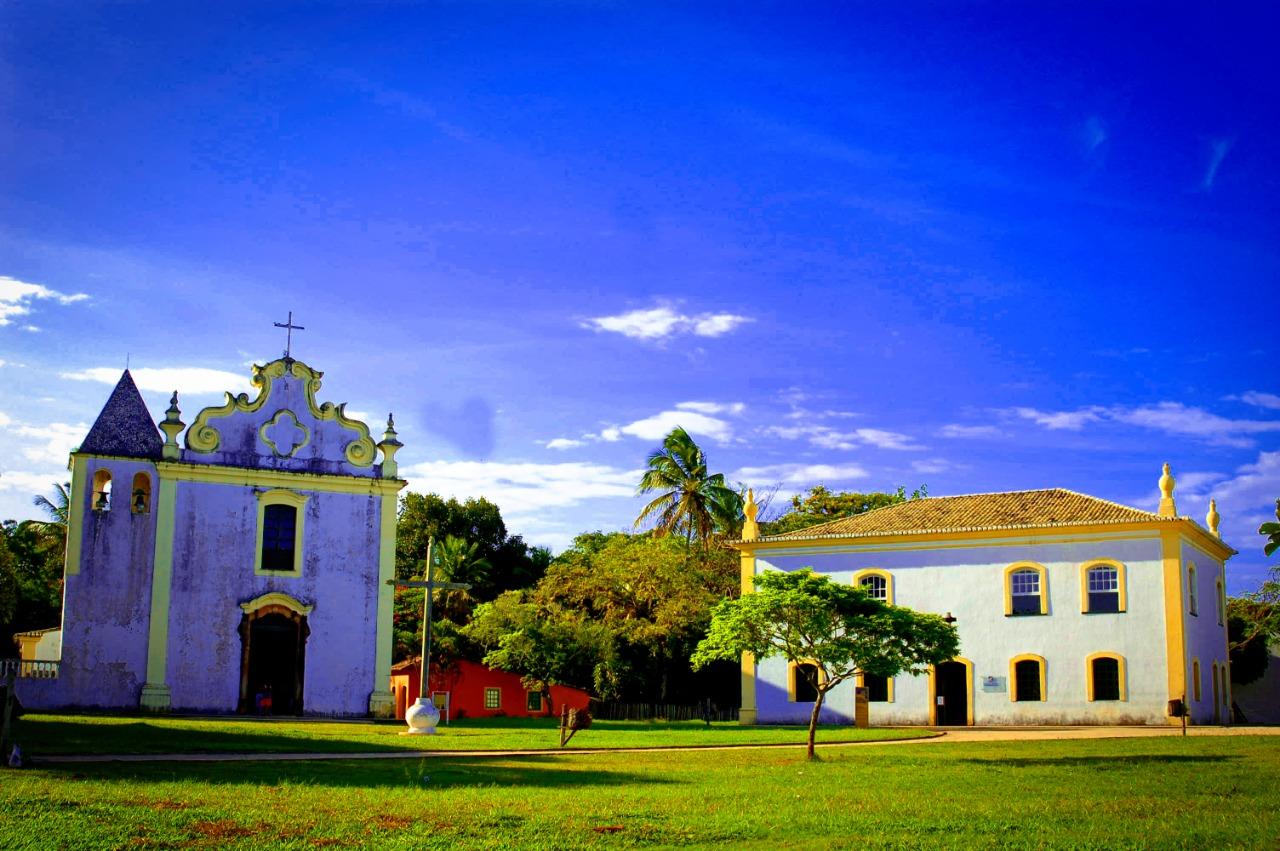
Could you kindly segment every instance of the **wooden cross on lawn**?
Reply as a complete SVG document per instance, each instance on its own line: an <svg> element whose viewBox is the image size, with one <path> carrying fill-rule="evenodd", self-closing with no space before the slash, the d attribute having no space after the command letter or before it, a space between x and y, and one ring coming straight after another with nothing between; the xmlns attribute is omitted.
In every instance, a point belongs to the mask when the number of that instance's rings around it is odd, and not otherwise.
<svg viewBox="0 0 1280 851"><path fill-rule="evenodd" d="M426 589L424 596L424 624L420 676L419 699L425 699L428 695L429 660L432 644L432 603L433 591L438 589L451 590L469 590L472 586L466 583L439 582L434 579L433 538L429 538L427 557L426 580L401 580L389 579L386 584L399 588L421 588Z"/></svg>
<svg viewBox="0 0 1280 851"><path fill-rule="evenodd" d="M292 312L289 311L286 323L273 323L275 327L287 329L286 349L284 351L284 356L287 360L291 358L291 334L292 330L305 330L305 326L296 326L292 324Z"/></svg>

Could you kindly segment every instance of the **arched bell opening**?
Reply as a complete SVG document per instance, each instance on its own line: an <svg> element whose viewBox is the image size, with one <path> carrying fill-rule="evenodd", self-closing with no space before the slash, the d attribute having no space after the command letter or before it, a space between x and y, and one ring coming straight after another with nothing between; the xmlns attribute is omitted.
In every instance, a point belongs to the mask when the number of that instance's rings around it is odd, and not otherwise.
<svg viewBox="0 0 1280 851"><path fill-rule="evenodd" d="M272 602L244 612L239 628L242 644L242 663L238 711L242 714L278 715L302 715L304 710L303 697L306 641L310 633L306 614L287 605Z"/></svg>

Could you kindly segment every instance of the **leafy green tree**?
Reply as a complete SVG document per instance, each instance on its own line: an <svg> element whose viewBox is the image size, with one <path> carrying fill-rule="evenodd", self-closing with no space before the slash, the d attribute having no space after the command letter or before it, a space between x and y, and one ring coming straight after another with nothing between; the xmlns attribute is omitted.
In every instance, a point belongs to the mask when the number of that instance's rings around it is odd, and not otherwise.
<svg viewBox="0 0 1280 851"><path fill-rule="evenodd" d="M639 494L658 493L642 510L634 523L637 528L652 519L655 523L654 531L660 536L671 534L683 535L688 546L696 539L706 549L716 534L735 534L742 526L742 499L736 491L725 485L723 474L709 472L705 453L683 428L676 427L664 438L661 448L651 453L646 462L647 468L638 487Z"/></svg>
<svg viewBox="0 0 1280 851"><path fill-rule="evenodd" d="M695 676L687 662L696 644L705 635L712 609L720 600L737 592L740 583L737 553L721 548L688 550L683 542L673 538L598 532L582 535L552 563L544 579L531 591L531 598L549 608L576 612L607 630L613 652L602 664L598 686L602 696L637 701L688 702L718 693L720 671ZM728 677L730 686L737 686L736 675Z"/></svg>
<svg viewBox="0 0 1280 851"><path fill-rule="evenodd" d="M1268 576L1257 590L1229 600L1227 605L1232 682L1239 684L1253 682L1265 673L1269 660L1269 646L1280 640L1280 566L1271 568ZM1266 539L1263 549L1264 555L1271 556L1280 548L1280 523L1268 521L1260 525L1258 533ZM1276 517L1280 521L1280 500L1276 500Z"/></svg>
<svg viewBox="0 0 1280 851"><path fill-rule="evenodd" d="M70 483L53 483L54 495L52 499L43 495L33 496L33 505L45 512L49 519L45 521L26 521L31 526L44 537L47 544L53 546L65 548L69 518L70 496Z"/></svg>
<svg viewBox="0 0 1280 851"><path fill-rule="evenodd" d="M1269 557L1275 553L1280 547L1280 522L1265 522L1259 526L1258 533L1267 538L1267 542L1264 546L1264 555ZM1276 499L1276 516L1278 521L1280 521L1280 499Z"/></svg>
<svg viewBox="0 0 1280 851"><path fill-rule="evenodd" d="M65 555L65 539L60 540L43 531L34 523L9 520L0 525L0 634L7 640L13 633L56 626L59 620L62 600L63 566Z"/></svg>
<svg viewBox="0 0 1280 851"><path fill-rule="evenodd" d="M1238 685L1246 685L1256 681L1264 675L1268 667L1270 654L1267 641L1260 639L1254 631L1254 625L1246 615L1242 615L1238 607L1239 598L1234 598L1228 601L1228 632L1231 682Z"/></svg>
<svg viewBox="0 0 1280 851"><path fill-rule="evenodd" d="M692 662L696 668L716 660L738 660L744 652L754 654L757 660L780 656L793 663L808 663L813 673L811 684L817 693L808 728L808 758L813 759L817 723L827 692L861 672L889 678L903 672L915 675L954 657L960 648L956 629L939 617L876 601L860 588L833 582L806 569L789 572L767 571L755 577L756 592L721 602L713 612L710 630L693 655Z"/></svg>
<svg viewBox="0 0 1280 851"><path fill-rule="evenodd" d="M477 607L471 622L464 630L466 637L485 650L483 664L520 675L525 688L542 694L545 706L552 707L550 686L559 684L591 690L595 677L595 669L608 654L609 639L606 630L575 613L540 605L527 599L526 592L505 592L495 600Z"/></svg>
<svg viewBox="0 0 1280 851"><path fill-rule="evenodd" d="M761 535L782 534L833 520L852 516L907 501L927 497L927 487L922 485L908 495L903 487L899 487L895 493L877 492L832 492L823 485L818 483L805 494L793 496L790 510L775 519L760 523Z"/></svg>

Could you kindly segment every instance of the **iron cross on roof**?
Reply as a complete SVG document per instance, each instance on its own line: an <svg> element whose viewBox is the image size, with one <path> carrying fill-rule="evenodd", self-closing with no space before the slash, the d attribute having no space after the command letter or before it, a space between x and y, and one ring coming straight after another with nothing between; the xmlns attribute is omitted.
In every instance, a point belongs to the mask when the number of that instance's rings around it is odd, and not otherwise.
<svg viewBox="0 0 1280 851"><path fill-rule="evenodd" d="M296 326L292 324L292 313L290 310L288 316L286 323L273 323L275 327L287 329L286 348L284 351L284 356L287 360L291 358L291 336L292 330L305 330L305 326Z"/></svg>

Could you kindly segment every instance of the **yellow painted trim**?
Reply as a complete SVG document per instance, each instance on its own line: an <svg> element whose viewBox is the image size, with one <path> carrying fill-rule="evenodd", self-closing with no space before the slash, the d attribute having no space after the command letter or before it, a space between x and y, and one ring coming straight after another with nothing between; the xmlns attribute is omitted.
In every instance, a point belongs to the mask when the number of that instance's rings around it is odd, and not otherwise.
<svg viewBox="0 0 1280 851"><path fill-rule="evenodd" d="M1091 654L1086 657L1085 663L1087 700L1091 702L1095 701L1094 692L1095 687L1092 664L1094 660L1101 658L1109 658L1117 660L1118 664L1119 696L1119 702L1127 702L1127 678L1126 661L1123 655L1109 651L1104 651Z"/></svg>
<svg viewBox="0 0 1280 851"><path fill-rule="evenodd" d="M1004 592L1005 616L1013 616L1012 585L1012 577L1015 572L1022 570L1033 570L1039 575L1039 586L1040 608L1039 614L1048 615L1048 576L1047 569L1039 563L1028 561L1020 561L1009 565L1004 572Z"/></svg>
<svg viewBox="0 0 1280 851"><path fill-rule="evenodd" d="M304 604L292 596L279 592L269 592L238 605L246 613L250 613L271 605L281 606L303 616L309 615L314 609L313 605Z"/></svg>
<svg viewBox="0 0 1280 851"><path fill-rule="evenodd" d="M1010 659L1009 666L1009 693L1011 702L1026 702L1017 700L1017 689L1016 664L1022 661L1036 661L1039 667L1040 702L1047 702L1047 663L1044 657L1034 654L1020 654Z"/></svg>
<svg viewBox="0 0 1280 851"><path fill-rule="evenodd" d="M396 534L397 530L397 497L385 493L381 498L380 515L378 593L376 621L375 658L375 668L369 707L370 713L376 717L392 717L395 711L393 695L387 690L392 663L393 631L394 588L387 584L395 575Z"/></svg>
<svg viewBox="0 0 1280 851"><path fill-rule="evenodd" d="M308 496L289 490L278 488L258 493L257 526L256 542L254 554L254 574L260 576L273 576L295 578L301 578L304 561L303 554L305 543L305 508ZM294 561L292 570L269 570L262 567L262 554L264 531L265 508L270 505L287 505L296 508L295 543L293 553Z"/></svg>
<svg viewBox="0 0 1280 851"><path fill-rule="evenodd" d="M1193 699L1198 702L1202 700L1202 681L1200 663L1198 657L1192 657L1192 687ZM1217 673L1217 661L1213 662L1213 675L1216 679Z"/></svg>
<svg viewBox="0 0 1280 851"><path fill-rule="evenodd" d="M143 707L155 710L166 710L169 704L167 680L167 653L169 638L170 605L176 507L176 481L161 478L155 504L156 525L149 618L146 679L141 700Z"/></svg>
<svg viewBox="0 0 1280 851"><path fill-rule="evenodd" d="M272 418L261 425L258 430L259 439L270 448L277 457L286 458L292 457L309 443L311 439L311 430L301 423L293 412L287 409L280 409ZM292 447L288 453L282 452L275 442L268 436L267 431L277 425L286 414L293 422L294 426L303 432L302 442Z"/></svg>
<svg viewBox="0 0 1280 851"><path fill-rule="evenodd" d="M162 461L155 465L160 477L183 481L200 482L267 489L276 488L322 492L374 495L395 494L407 485L404 479L388 479L366 476L327 475L311 473Z"/></svg>
<svg viewBox="0 0 1280 851"><path fill-rule="evenodd" d="M816 667L818 671L818 680L819 684L825 683L827 678L824 668L814 660L802 659L803 660L788 661L787 677L788 693L788 701L793 703L797 702L795 685L796 681L796 669L801 665L812 665ZM803 701L809 703L813 701Z"/></svg>
<svg viewBox="0 0 1280 851"><path fill-rule="evenodd" d="M741 656L740 677L740 698L739 724L745 726L755 725L757 717L756 662L753 654L745 653ZM748 552L740 552L740 594L754 593L754 578L756 570L756 558Z"/></svg>
<svg viewBox="0 0 1280 851"><path fill-rule="evenodd" d="M1088 573L1091 568L1105 566L1117 569L1118 593L1118 613L1127 613L1127 572L1125 564L1114 559L1102 558L1096 558L1082 563L1079 567L1081 596L1080 606L1082 613L1090 613L1088 595ZM1104 614L1115 614L1113 613L1100 613Z"/></svg>
<svg viewBox="0 0 1280 851"><path fill-rule="evenodd" d="M869 577L876 576L884 578L886 582L886 603L893 605L895 600L894 589L894 583L892 574L885 570L877 568L870 568L861 570L854 574L852 583L854 587L860 587L863 580Z"/></svg>
<svg viewBox="0 0 1280 851"><path fill-rule="evenodd" d="M91 496L91 488L86 487L88 457L76 454L71 458L71 492L69 498L70 511L68 523L67 545L64 566L64 576L78 575L80 571L82 544L85 527L85 519L88 500Z"/></svg>
<svg viewBox="0 0 1280 851"><path fill-rule="evenodd" d="M303 381L309 411L318 420L336 422L340 428L355 432L356 436L345 448L345 455L349 463L359 467L371 467L376 455L376 448L365 423L345 417L345 405L328 402L317 404L316 395L320 388L323 373L312 369L300 361L281 358L262 366L254 364L251 382L259 391L252 401L245 392L238 395L226 393L223 405L202 409L185 435L187 449L202 453L216 452L220 444L220 434L212 421L228 417L238 413L253 413L259 410L271 396L272 382L287 375Z"/></svg>
<svg viewBox="0 0 1280 851"><path fill-rule="evenodd" d="M948 661L961 663L966 667L967 685L967 716L966 723L971 727L974 723L974 666L971 661L963 657L955 657ZM929 712L929 726L937 726L937 685L936 666L930 666L928 673Z"/></svg>
<svg viewBox="0 0 1280 851"><path fill-rule="evenodd" d="M1198 572L1195 563L1188 560L1187 565L1187 592L1186 596L1187 600L1187 611L1188 615L1198 617L1199 600L1198 589Z"/></svg>
<svg viewBox="0 0 1280 851"><path fill-rule="evenodd" d="M1186 699L1187 655L1185 633L1185 610L1182 603L1183 593L1182 589L1183 573L1181 566L1181 539L1175 530L1161 535L1165 626L1168 699Z"/></svg>
<svg viewBox="0 0 1280 851"><path fill-rule="evenodd" d="M895 682L896 678L890 676L886 681L886 703L891 703L895 702ZM857 672L855 679L855 685L861 688L865 688L865 675L861 672Z"/></svg>
<svg viewBox="0 0 1280 851"><path fill-rule="evenodd" d="M1117 540L1154 538L1170 531L1185 534L1216 559L1227 559L1237 552L1188 518L1114 523L1087 523L1053 526L1022 526L1010 528L978 528L945 532L905 533L892 533L785 540L762 539L733 542L732 547L759 555L770 550L784 550L791 554L804 554L805 549L820 553L834 547L844 551L856 546L858 551L875 551L874 547L892 545L899 549L919 549L926 545L951 542L984 541L995 543L1061 543L1096 542L1099 536L1107 536Z"/></svg>

